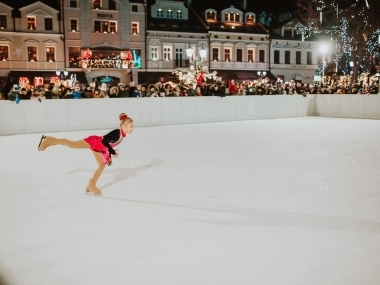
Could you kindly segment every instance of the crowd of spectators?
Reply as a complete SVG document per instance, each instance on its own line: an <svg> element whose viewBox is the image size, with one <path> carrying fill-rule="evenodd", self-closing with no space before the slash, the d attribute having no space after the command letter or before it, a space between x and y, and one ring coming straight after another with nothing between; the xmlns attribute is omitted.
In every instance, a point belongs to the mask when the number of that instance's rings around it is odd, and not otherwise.
<svg viewBox="0 0 380 285"><path fill-rule="evenodd" d="M271 82L267 79L262 79L250 81L235 82L233 79L227 82L219 81L211 83L203 82L200 84L189 84L169 82L160 82L144 85L139 84L135 86L134 82L127 84L120 83L114 86L101 83L98 87L94 84L86 85L76 82L73 87L69 88L62 86L58 87L52 84L43 88L30 88L28 91L26 88L14 85L6 98L0 93L0 99L19 100L72 99L95 98L116 98L139 97L172 97L195 96L217 96L221 97L228 96L257 95L301 95L306 96L309 94L379 94L379 85L376 78L371 80L347 82L336 80L330 80L323 84L319 82L312 84L307 84L293 81L285 82Z"/></svg>

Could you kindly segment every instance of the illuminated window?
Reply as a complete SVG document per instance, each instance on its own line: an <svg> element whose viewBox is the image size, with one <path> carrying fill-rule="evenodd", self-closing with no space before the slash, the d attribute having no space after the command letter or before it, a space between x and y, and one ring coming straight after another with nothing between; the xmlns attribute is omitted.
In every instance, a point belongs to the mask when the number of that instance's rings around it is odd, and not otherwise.
<svg viewBox="0 0 380 285"><path fill-rule="evenodd" d="M132 34L135 35L139 34L139 28L138 23L134 22L132 22Z"/></svg>
<svg viewBox="0 0 380 285"><path fill-rule="evenodd" d="M81 54L80 47L69 47L69 61L70 67L79 67L79 65L81 58Z"/></svg>
<svg viewBox="0 0 380 285"><path fill-rule="evenodd" d="M8 46L4 46L0 45L0 60L3 61L8 61L9 59L9 53Z"/></svg>
<svg viewBox="0 0 380 285"><path fill-rule="evenodd" d="M6 15L0 15L0 29L4 29L8 27L7 26Z"/></svg>
<svg viewBox="0 0 380 285"><path fill-rule="evenodd" d="M158 48L156 47L151 47L151 59L154 60L158 60Z"/></svg>
<svg viewBox="0 0 380 285"><path fill-rule="evenodd" d="M232 12L229 12L225 13L225 21L230 22L240 22L240 15L237 13Z"/></svg>
<svg viewBox="0 0 380 285"><path fill-rule="evenodd" d="M108 21L94 21L94 32L97 33L116 33L117 29L116 24L116 22Z"/></svg>
<svg viewBox="0 0 380 285"><path fill-rule="evenodd" d="M157 16L157 18L163 18L163 10L162 9L158 9L156 14Z"/></svg>
<svg viewBox="0 0 380 285"><path fill-rule="evenodd" d="M169 47L164 47L164 55L163 53L164 57L164 60L169 61L171 60L171 48Z"/></svg>
<svg viewBox="0 0 380 285"><path fill-rule="evenodd" d="M53 47L46 47L46 61L50 62L54 62L55 60L55 48Z"/></svg>
<svg viewBox="0 0 380 285"><path fill-rule="evenodd" d="M27 47L28 57L28 61L37 61L37 47L33 46L29 46Z"/></svg>
<svg viewBox="0 0 380 285"><path fill-rule="evenodd" d="M76 32L78 31L78 27L77 23L78 23L76 19L71 19L70 22L70 29L72 32Z"/></svg>
<svg viewBox="0 0 380 285"><path fill-rule="evenodd" d="M208 13L207 11L207 19L214 20L215 18L215 13L213 11L209 11Z"/></svg>
<svg viewBox="0 0 380 285"><path fill-rule="evenodd" d="M176 18L178 19L182 19L183 18L183 14L181 10L177 10L176 14Z"/></svg>
<svg viewBox="0 0 380 285"><path fill-rule="evenodd" d="M101 9L101 0L93 0L93 8L96 9Z"/></svg>
<svg viewBox="0 0 380 285"><path fill-rule="evenodd" d="M167 13L166 17L168 18L172 18L173 16L172 10L167 10L167 11L166 15Z"/></svg>
<svg viewBox="0 0 380 285"><path fill-rule="evenodd" d="M36 28L36 19L33 17L27 17L28 27L29 30L35 30Z"/></svg>
<svg viewBox="0 0 380 285"><path fill-rule="evenodd" d="M117 31L116 26L116 22L109 22L109 32L112 33L116 33Z"/></svg>
<svg viewBox="0 0 380 285"><path fill-rule="evenodd" d="M254 50L250 49L248 51L248 62L254 62Z"/></svg>
<svg viewBox="0 0 380 285"><path fill-rule="evenodd" d="M253 15L249 14L248 16L247 14L246 21L248 23L253 24L254 23L254 19Z"/></svg>
<svg viewBox="0 0 380 285"><path fill-rule="evenodd" d="M231 60L230 55L231 57L231 50L228 48L227 47L224 51L225 55L225 60L226 62L230 62Z"/></svg>

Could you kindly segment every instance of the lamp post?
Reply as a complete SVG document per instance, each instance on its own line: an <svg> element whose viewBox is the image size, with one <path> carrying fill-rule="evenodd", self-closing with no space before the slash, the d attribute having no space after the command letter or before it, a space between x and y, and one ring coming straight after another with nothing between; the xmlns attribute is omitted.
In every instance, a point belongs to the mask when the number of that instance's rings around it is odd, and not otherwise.
<svg viewBox="0 0 380 285"><path fill-rule="evenodd" d="M189 66L191 66L192 59L194 51L192 47L191 47L189 42L187 49L186 47L186 54L189 60Z"/></svg>
<svg viewBox="0 0 380 285"><path fill-rule="evenodd" d="M327 46L324 44L322 44L320 48L320 49L322 53L322 77L321 82L323 86L324 82L324 78L325 64L326 64L325 59L325 54L327 50Z"/></svg>

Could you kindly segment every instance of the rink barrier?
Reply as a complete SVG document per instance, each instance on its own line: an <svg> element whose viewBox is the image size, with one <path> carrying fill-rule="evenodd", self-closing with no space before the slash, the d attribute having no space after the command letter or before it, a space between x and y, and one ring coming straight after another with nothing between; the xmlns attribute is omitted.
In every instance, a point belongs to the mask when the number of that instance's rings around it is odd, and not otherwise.
<svg viewBox="0 0 380 285"><path fill-rule="evenodd" d="M0 101L0 135L6 135L32 133L41 133L67 131L74 131L98 129L110 129L118 125L118 115L124 112L134 119L136 127L219 122L248 120L313 116L315 112L315 95L308 95L304 97L300 95L287 96L282 94L274 96L228 96L223 98L219 97L196 97L136 98L104 99L92 99L44 100L40 102L36 100L28 100L20 101L18 105L13 101Z"/></svg>

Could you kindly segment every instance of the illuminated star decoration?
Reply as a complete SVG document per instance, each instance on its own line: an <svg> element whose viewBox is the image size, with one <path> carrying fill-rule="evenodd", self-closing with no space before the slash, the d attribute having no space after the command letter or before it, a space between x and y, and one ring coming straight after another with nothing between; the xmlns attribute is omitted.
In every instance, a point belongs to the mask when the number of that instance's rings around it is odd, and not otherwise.
<svg viewBox="0 0 380 285"><path fill-rule="evenodd" d="M367 0L365 0L368 10L369 9L369 5Z"/></svg>

